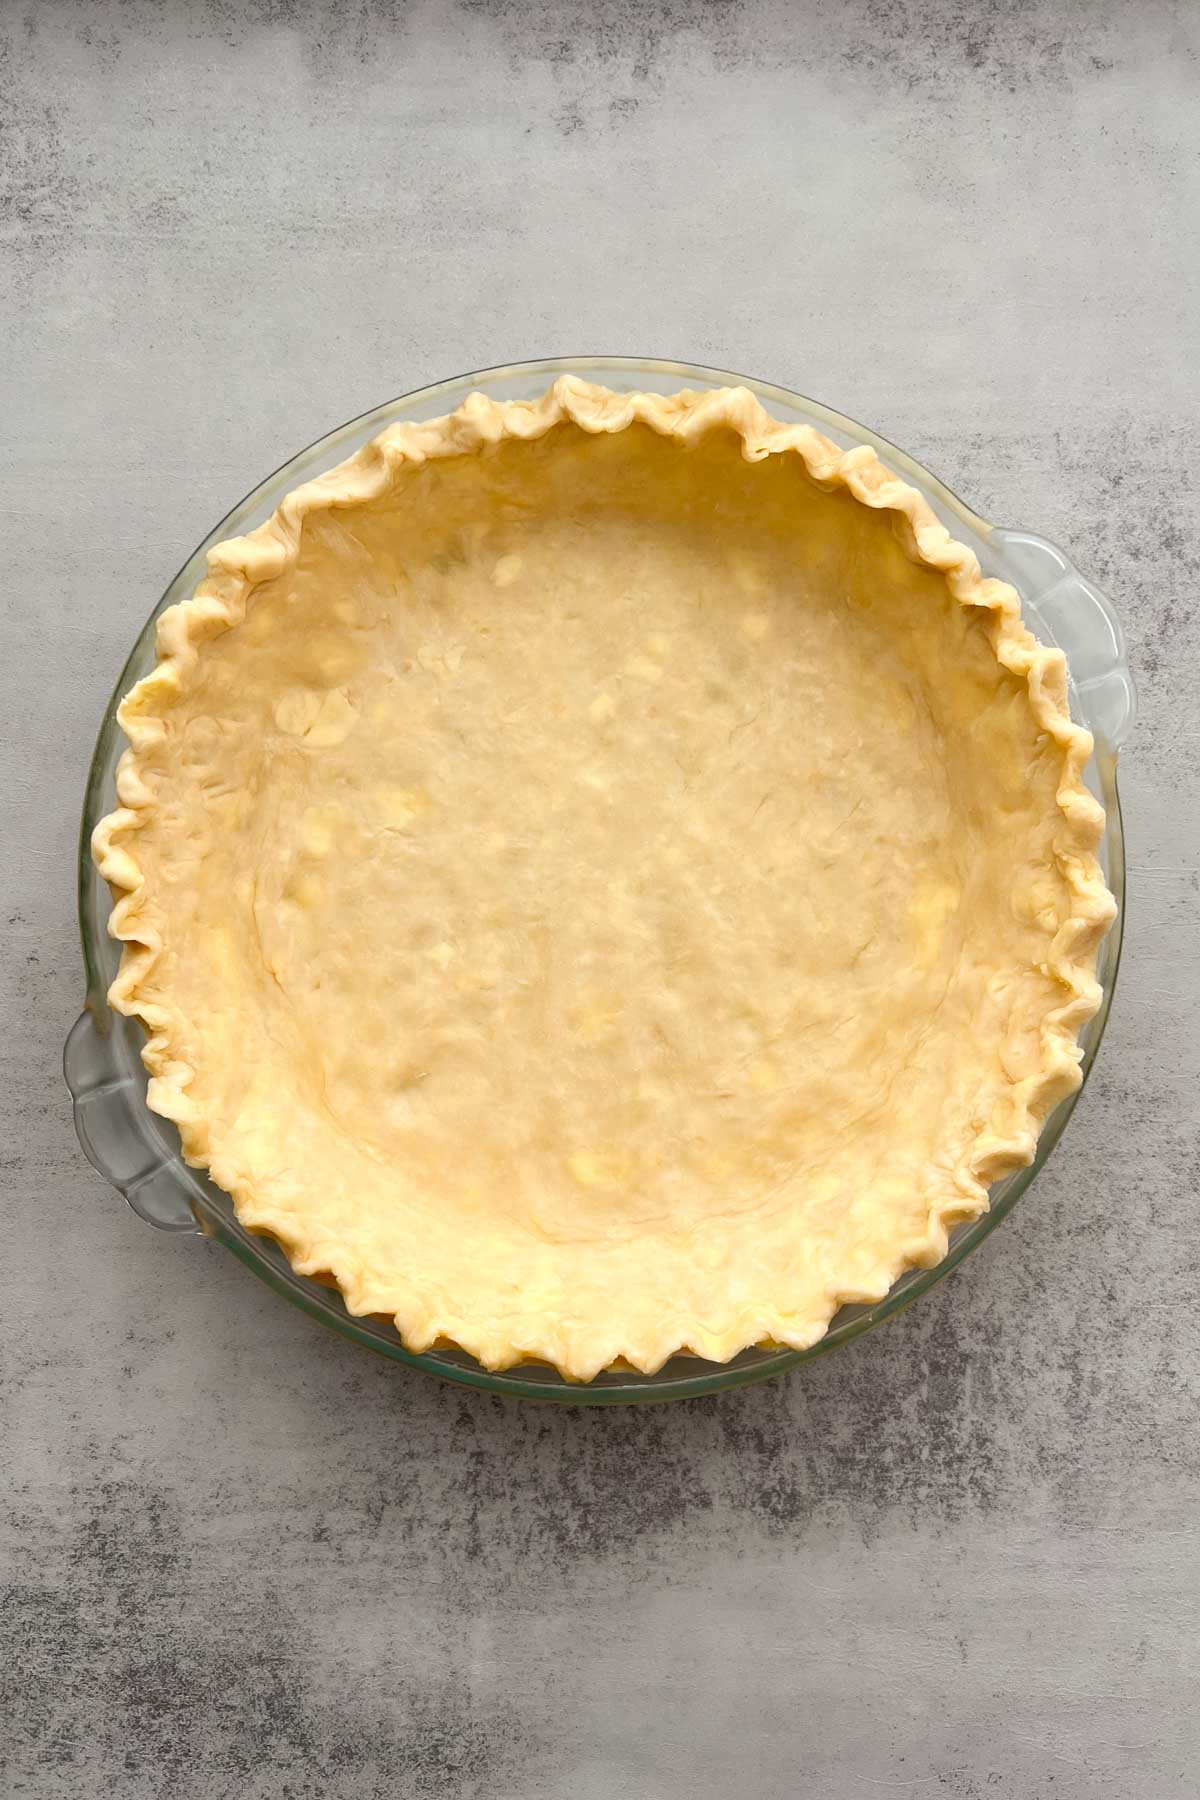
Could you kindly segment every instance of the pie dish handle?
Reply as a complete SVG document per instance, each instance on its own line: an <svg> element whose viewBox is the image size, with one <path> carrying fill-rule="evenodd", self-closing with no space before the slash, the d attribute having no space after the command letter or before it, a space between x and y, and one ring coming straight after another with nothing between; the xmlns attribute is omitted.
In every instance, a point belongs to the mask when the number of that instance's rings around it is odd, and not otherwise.
<svg viewBox="0 0 1200 1800"><path fill-rule="evenodd" d="M139 1218L160 1229L176 1232L201 1230L191 1206L192 1182L180 1158L166 1146L144 1104L144 1084L122 1063L110 1015L102 1025L89 1005L73 1026L64 1046L63 1070L72 1098L75 1129L82 1149L92 1164L122 1195Z"/></svg>
<svg viewBox="0 0 1200 1800"><path fill-rule="evenodd" d="M1136 690L1127 660L1123 630L1111 602L1083 576L1061 549L1042 537L1021 530L991 527L987 536L999 551L1023 599L1067 656L1073 683L1088 726L1108 750L1115 753L1127 739L1136 718Z"/></svg>

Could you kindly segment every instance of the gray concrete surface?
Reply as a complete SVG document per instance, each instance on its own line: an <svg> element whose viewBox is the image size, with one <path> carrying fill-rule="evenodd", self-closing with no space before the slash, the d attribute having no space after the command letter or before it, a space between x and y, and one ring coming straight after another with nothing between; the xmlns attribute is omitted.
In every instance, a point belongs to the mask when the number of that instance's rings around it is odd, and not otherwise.
<svg viewBox="0 0 1200 1800"><path fill-rule="evenodd" d="M23 1797L487 1796L489 1800L709 1800L878 1795L965 1800L1149 1800L1197 1793L1198 1048L1197 486L1200 14L1194 6L1029 0L573 3L30 3L0 6L0 288L3 298L2 482L3 1164L0 1792ZM82 991L72 912L76 814L95 727L128 643L181 557L258 477L341 418L437 376L527 355L613 349L678 355L746 369L826 398L908 446L991 516L1045 530L1111 590L1127 622L1144 708L1125 766L1132 886L1126 968L1101 1062L1064 1143L1027 1203L963 1271L875 1337L770 1387L662 1411L543 1410L454 1392L372 1359L283 1308L219 1251L139 1225L76 1152L57 1060Z"/></svg>

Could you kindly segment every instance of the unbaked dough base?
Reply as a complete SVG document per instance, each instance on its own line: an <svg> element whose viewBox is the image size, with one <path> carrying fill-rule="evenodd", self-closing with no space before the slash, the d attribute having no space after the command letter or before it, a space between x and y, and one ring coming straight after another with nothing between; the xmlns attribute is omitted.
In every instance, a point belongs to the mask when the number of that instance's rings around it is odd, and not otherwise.
<svg viewBox="0 0 1200 1800"><path fill-rule="evenodd" d="M1060 657L1037 647L975 571L925 565L900 485L881 468L830 462L823 488L759 409L695 426L586 411L620 399L573 383L542 432L483 431L483 442L389 457L353 462L285 505L273 530L214 554L213 592L182 625L164 621L165 660L126 704L125 807L98 834L131 958L113 998L151 1024L152 1103L178 1120L189 1152L232 1194L242 1223L277 1236L302 1274L333 1275L353 1311L393 1317L410 1348L455 1342L493 1368L535 1356L582 1380L618 1359L651 1371L680 1346L719 1360L754 1342L811 1345L843 1301L880 1299L903 1266L940 1259L949 1227L985 1206L987 1180L1031 1157L1041 1117L1079 1079L1074 1034L1098 997L1090 965L1112 907L1091 855L1099 812L1077 781L1089 744L1066 719Z"/></svg>

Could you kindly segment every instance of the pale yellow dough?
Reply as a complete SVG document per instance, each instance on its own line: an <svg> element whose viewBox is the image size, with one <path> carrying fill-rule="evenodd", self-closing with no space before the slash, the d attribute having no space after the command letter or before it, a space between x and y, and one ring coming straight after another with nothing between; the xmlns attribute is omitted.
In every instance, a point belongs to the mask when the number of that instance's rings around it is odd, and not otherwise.
<svg viewBox="0 0 1200 1800"><path fill-rule="evenodd" d="M96 831L96 860L118 896L112 927L127 946L111 1000L147 1023L151 1105L178 1123L187 1155L232 1194L243 1224L278 1237L299 1272L334 1277L352 1312L392 1317L410 1348L457 1343L494 1369L536 1357L583 1381L618 1359L650 1372L681 1347L720 1361L752 1343L813 1344L841 1302L880 1299L903 1267L940 1260L950 1226L983 1210L989 1182L1032 1158L1040 1122L1080 1078L1076 1032L1098 1003L1094 952L1114 910L1094 855L1103 815L1079 779L1091 742L1068 718L1064 661L1022 629L1014 591L990 580L875 455L775 423L746 391L629 397L564 378L536 405L471 400L450 419L391 428L344 466L292 493L268 526L210 552L210 579L160 621L158 666L124 701L120 807Z"/></svg>

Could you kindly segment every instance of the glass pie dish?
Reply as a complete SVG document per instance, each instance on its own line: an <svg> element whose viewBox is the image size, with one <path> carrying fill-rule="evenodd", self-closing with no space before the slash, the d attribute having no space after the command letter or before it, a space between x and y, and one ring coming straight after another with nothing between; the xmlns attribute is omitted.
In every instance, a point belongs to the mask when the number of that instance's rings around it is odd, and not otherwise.
<svg viewBox="0 0 1200 1800"><path fill-rule="evenodd" d="M396 1360L458 1383L526 1397L595 1404L687 1397L739 1386L791 1368L880 1324L946 1274L1011 1210L1047 1159L1065 1126L1077 1094L1063 1102L1045 1124L1033 1163L992 1188L990 1210L953 1234L948 1254L935 1268L912 1268L875 1304L843 1307L825 1337L808 1350L749 1348L722 1365L679 1354L651 1377L615 1367L580 1385L537 1363L492 1373L458 1349L409 1352L391 1323L350 1314L336 1289L295 1273L278 1244L241 1226L228 1196L182 1160L174 1127L146 1107L141 1025L110 1010L105 997L118 965L120 947L106 932L110 898L91 861L90 840L95 823L113 806L115 768L125 744L115 717L118 700L155 662L155 624L161 610L189 596L203 576L209 546L260 524L298 483L343 459L396 419L429 419L450 411L474 390L500 400L533 398L564 373L619 389L667 392L748 386L779 420L812 426L844 448L867 444L921 493L952 535L975 551L985 572L1018 588L1028 624L1043 642L1059 645L1070 659L1072 714L1094 734L1095 754L1087 776L1108 817L1099 860L1120 909L1123 899L1124 861L1116 777L1117 751L1133 720L1134 696L1118 623L1108 603L1050 543L1028 532L995 528L976 515L901 451L839 415L785 390L713 369L641 359L601 358L526 363L457 378L397 399L330 433L279 470L237 506L196 550L159 601L121 673L102 726L86 789L79 866L79 905L87 984L86 1008L68 1038L64 1060L80 1141L87 1155L144 1220L162 1229L216 1237L273 1290L344 1335ZM1104 1002L1080 1034L1085 1079L1102 1037L1120 952L1121 911L1101 947L1097 969Z"/></svg>

